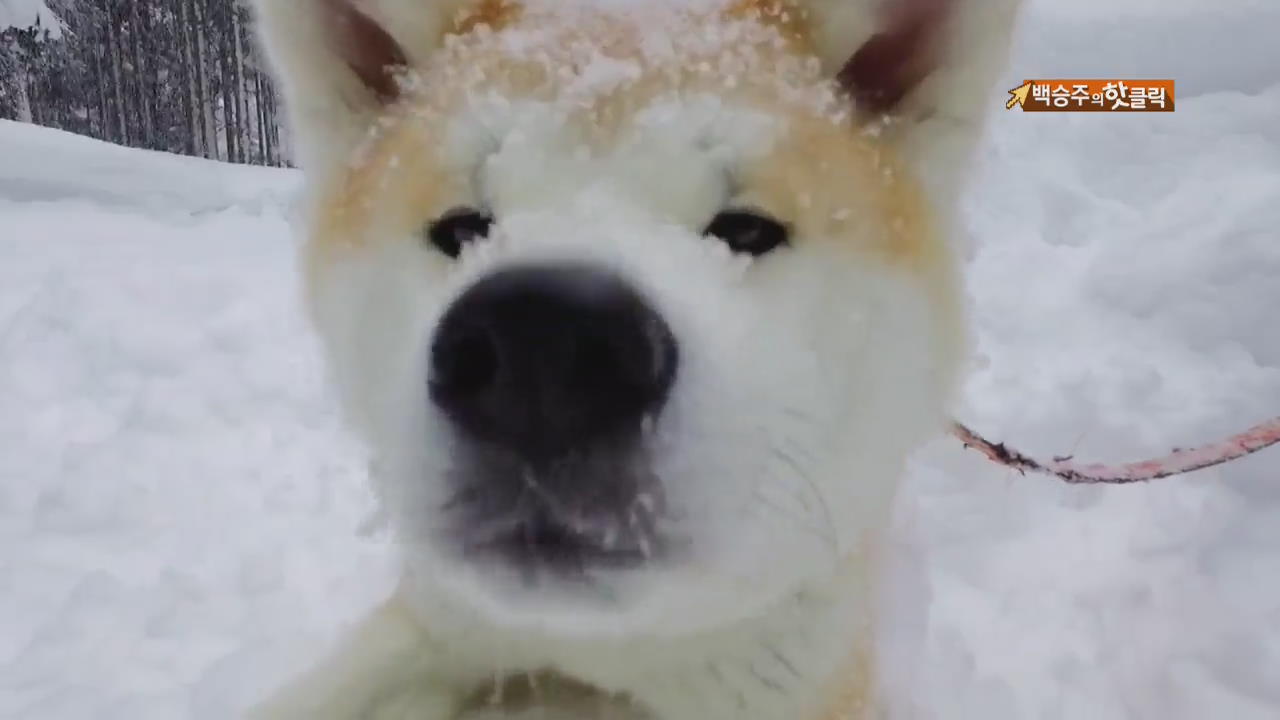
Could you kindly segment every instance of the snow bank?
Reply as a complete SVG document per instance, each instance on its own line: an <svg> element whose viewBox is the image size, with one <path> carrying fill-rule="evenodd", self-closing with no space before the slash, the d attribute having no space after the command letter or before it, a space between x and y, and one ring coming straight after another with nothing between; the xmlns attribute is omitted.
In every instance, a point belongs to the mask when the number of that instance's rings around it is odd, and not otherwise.
<svg viewBox="0 0 1280 720"><path fill-rule="evenodd" d="M1228 90L1189 99L1172 115L1138 117L1004 114L997 116L967 215L977 245L967 274L978 324L978 359L959 416L992 436L1043 457L1072 453L1082 459L1135 460L1220 437L1280 413L1280 339L1273 316L1280 303L1280 83L1253 95ZM1070 488L994 468L943 441L918 457L903 508L903 535L919 563L914 581L933 590L928 610L903 610L890 632L898 651L913 660L914 687L902 693L917 700L924 718L1257 719L1280 717L1280 458L1273 450L1223 468L1137 488ZM901 634L913 618L928 617L920 637Z"/></svg>
<svg viewBox="0 0 1280 720"><path fill-rule="evenodd" d="M65 132L0 119L0 197L12 201L47 202L71 200L149 213L168 214L208 213L235 207L280 210L290 203L300 178L296 174L256 167L234 165L122 147Z"/></svg>
<svg viewBox="0 0 1280 720"><path fill-rule="evenodd" d="M345 611L353 614L377 595L376 571L386 554L354 537L369 504L356 455L340 430L303 322L292 271L295 249L281 202L297 179L290 171L244 168L114 147L50 130L0 122L0 158L24 157L20 168L4 162L0 187L0 614L0 717L35 720L226 718L293 665L285 660L315 649Z"/></svg>

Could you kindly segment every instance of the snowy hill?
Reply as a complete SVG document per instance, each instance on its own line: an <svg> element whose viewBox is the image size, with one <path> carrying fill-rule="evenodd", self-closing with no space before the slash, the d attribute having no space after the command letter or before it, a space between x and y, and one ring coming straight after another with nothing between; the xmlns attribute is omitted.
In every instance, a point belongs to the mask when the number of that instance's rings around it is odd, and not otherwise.
<svg viewBox="0 0 1280 720"><path fill-rule="evenodd" d="M102 206L117 206L164 214L197 214L239 207L243 209L287 206L299 179L292 174L261 168L226 164L113 145L64 132L0 119L0 199L12 201L83 201Z"/></svg>
<svg viewBox="0 0 1280 720"><path fill-rule="evenodd" d="M127 150L40 128L0 124L0 718L52 720L225 720L330 640L335 630L386 591L390 575L385 547L356 533L370 507L357 451L342 434L299 309L288 215L296 174ZM960 412L964 420L1029 450L1105 460L1135 458L1210 439L1280 413L1280 140L1280 64L1254 65L1248 79L1229 70L1233 57L1199 66L1200 90L1170 116L998 114L967 209L975 243L968 271L979 333L979 358ZM901 506L902 571L889 635L920 717L944 720L1273 720L1280 715L1280 454L1264 453L1219 470L1136 488L1073 488L1001 472L943 439L914 461ZM1068 17L1080 28L1106 22L1095 0L1070 13L1040 2L1009 77L1073 73L1055 58L1081 36L1052 44L1048 16ZM1189 38L1205 19L1186 2L1127 2ZM1233 0L1214 22L1241 27L1275 20L1274 3Z"/></svg>

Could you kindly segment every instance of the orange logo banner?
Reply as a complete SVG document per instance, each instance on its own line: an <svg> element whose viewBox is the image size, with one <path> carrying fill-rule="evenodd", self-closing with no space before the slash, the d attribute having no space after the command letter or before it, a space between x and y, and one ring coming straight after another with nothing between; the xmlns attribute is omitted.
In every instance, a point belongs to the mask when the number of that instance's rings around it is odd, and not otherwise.
<svg viewBox="0 0 1280 720"><path fill-rule="evenodd" d="M1175 81L1163 79L1136 80L1130 79L1044 79L1025 81L1022 85L1009 91L1010 98L1005 109L1021 107L1024 112L1173 112L1175 108Z"/></svg>

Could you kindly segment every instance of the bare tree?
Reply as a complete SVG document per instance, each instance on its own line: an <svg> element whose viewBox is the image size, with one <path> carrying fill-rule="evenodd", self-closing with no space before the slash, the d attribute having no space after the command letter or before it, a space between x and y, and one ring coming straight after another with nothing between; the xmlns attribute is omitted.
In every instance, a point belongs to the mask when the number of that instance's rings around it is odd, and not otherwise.
<svg viewBox="0 0 1280 720"><path fill-rule="evenodd" d="M123 144L239 162L279 165L285 163L276 94L253 36L249 12L236 0L44 0L49 10L61 20L60 33L34 19L28 27L0 28L0 117L44 124Z"/></svg>

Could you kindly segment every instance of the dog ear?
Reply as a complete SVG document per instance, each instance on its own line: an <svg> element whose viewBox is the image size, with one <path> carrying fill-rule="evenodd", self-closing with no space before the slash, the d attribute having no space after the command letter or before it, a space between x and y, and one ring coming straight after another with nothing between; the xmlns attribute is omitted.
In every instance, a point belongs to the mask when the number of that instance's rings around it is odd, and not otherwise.
<svg viewBox="0 0 1280 720"><path fill-rule="evenodd" d="M1022 0L798 0L806 12L812 40L828 72L852 98L864 123L890 119L884 130L929 182L954 186L981 133L986 114L1005 97L993 95L994 84L1004 70Z"/></svg>
<svg viewBox="0 0 1280 720"><path fill-rule="evenodd" d="M448 22L465 0L254 0L260 40L266 51L284 95L295 151L304 167L313 165L344 156L373 120L379 110L399 97L398 72L422 61L439 43Z"/></svg>
<svg viewBox="0 0 1280 720"><path fill-rule="evenodd" d="M891 113L932 73L938 69L946 30L958 0L893 0L886 3L873 18L875 30L842 65L836 75L839 84L855 101L861 113Z"/></svg>

